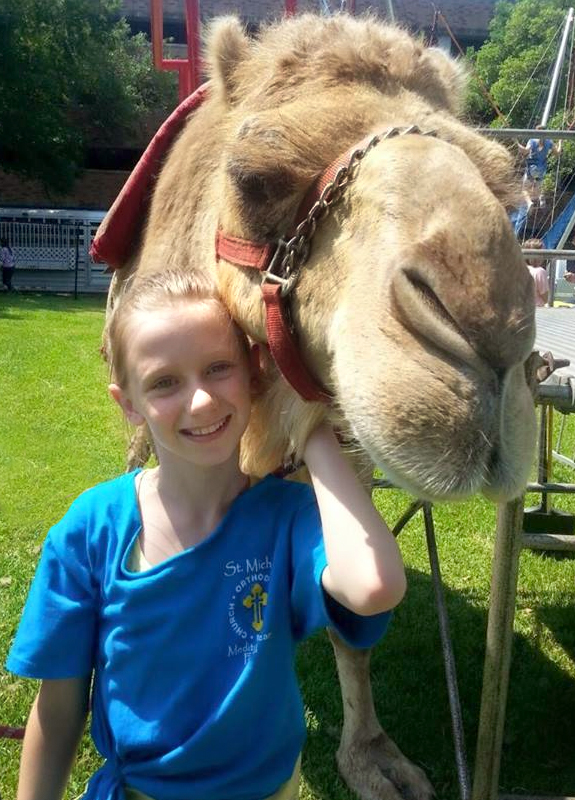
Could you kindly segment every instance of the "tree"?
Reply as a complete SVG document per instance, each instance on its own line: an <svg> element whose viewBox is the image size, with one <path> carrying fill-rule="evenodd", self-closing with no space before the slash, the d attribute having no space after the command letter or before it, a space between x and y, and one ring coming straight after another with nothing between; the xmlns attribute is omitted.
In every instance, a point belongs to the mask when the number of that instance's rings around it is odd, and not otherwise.
<svg viewBox="0 0 575 800"><path fill-rule="evenodd" d="M467 114L473 122L482 125L517 127L533 127L540 122L549 90L551 72L556 58L564 22L571 0L501 0L496 5L488 40L477 52L470 50L466 56L473 70L467 100ZM573 117L573 110L568 110L567 119L564 119L564 103L567 90L567 69L565 66L552 115L548 124L550 128L564 128ZM575 167L575 144L564 142L561 163L561 178L570 179ZM479 88L479 79L486 86L507 121L500 119ZM551 169L546 179L549 189L553 171Z"/></svg>
<svg viewBox="0 0 575 800"><path fill-rule="evenodd" d="M0 0L0 164L3 169L41 180L47 188L57 192L66 191L81 170L87 143L96 136L101 141L116 142L136 132L143 116L151 110L170 111L178 100L173 76L153 70L149 45L143 35L132 36L125 20L120 21L117 0Z"/></svg>
<svg viewBox="0 0 575 800"><path fill-rule="evenodd" d="M489 39L477 52L469 51L468 57L474 69L468 96L468 112L476 121L489 124L495 117L494 111L478 89L478 78L488 87L493 98L507 119L510 126L519 127L534 125L540 119L549 85L549 74L554 63L561 34L563 22L571 0L518 0L514 3L507 0L503 0L495 6L495 13L491 23ZM561 103L564 97L565 85L563 81L557 108L562 109Z"/></svg>

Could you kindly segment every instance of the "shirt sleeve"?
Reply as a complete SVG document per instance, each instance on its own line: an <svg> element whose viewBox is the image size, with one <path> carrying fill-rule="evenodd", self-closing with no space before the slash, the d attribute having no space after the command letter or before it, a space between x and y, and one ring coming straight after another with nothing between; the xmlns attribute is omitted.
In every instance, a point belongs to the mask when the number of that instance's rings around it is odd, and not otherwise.
<svg viewBox="0 0 575 800"><path fill-rule="evenodd" d="M292 540L292 558L293 576L291 594L292 612L294 623L294 632L296 640L303 640L320 628L330 627L349 645L356 648L368 648L374 645L386 632L392 613L388 612L371 616L361 616L347 609L326 593L322 585L322 574L327 565L319 511L314 498L297 512L294 522ZM309 493L313 496L313 492L310 488Z"/></svg>
<svg viewBox="0 0 575 800"><path fill-rule="evenodd" d="M44 679L59 679L86 676L92 671L96 639L97 619L96 589L94 585L88 558L86 523L81 504L76 501L66 515L48 534L17 632L6 663L7 669L24 677Z"/></svg>

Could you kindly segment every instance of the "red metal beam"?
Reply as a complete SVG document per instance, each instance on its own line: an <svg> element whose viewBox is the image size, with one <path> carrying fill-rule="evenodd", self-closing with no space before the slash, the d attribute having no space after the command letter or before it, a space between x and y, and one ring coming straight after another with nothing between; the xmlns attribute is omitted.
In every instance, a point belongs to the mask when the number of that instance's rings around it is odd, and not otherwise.
<svg viewBox="0 0 575 800"><path fill-rule="evenodd" d="M200 43L200 19L199 0L185 0L187 51L187 59L163 59L163 0L150 0L153 62L155 67L160 70L173 70L178 72L179 86L179 97L180 103L199 86L201 78Z"/></svg>

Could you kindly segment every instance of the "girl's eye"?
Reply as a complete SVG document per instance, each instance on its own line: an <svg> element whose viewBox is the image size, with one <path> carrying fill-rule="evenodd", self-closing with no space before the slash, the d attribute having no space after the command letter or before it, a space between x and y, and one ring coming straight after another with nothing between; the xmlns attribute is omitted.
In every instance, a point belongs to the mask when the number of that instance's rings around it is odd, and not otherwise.
<svg viewBox="0 0 575 800"><path fill-rule="evenodd" d="M168 388L174 385L176 379L169 377L165 377L158 380L153 384L152 389L155 390L160 390Z"/></svg>
<svg viewBox="0 0 575 800"><path fill-rule="evenodd" d="M208 369L208 374L221 374L225 373L230 370L232 365L228 362L218 362L211 365Z"/></svg>

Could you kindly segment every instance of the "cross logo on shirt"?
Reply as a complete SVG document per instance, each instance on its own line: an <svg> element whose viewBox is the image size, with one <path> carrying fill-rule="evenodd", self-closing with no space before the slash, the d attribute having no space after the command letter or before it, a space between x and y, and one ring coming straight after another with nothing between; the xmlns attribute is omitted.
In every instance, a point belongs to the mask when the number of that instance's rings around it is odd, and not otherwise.
<svg viewBox="0 0 575 800"><path fill-rule="evenodd" d="M251 589L250 594L243 599L243 605L249 609L253 609L253 618L251 624L254 630L261 631L263 624L263 607L267 605L268 595L260 584L256 582Z"/></svg>

